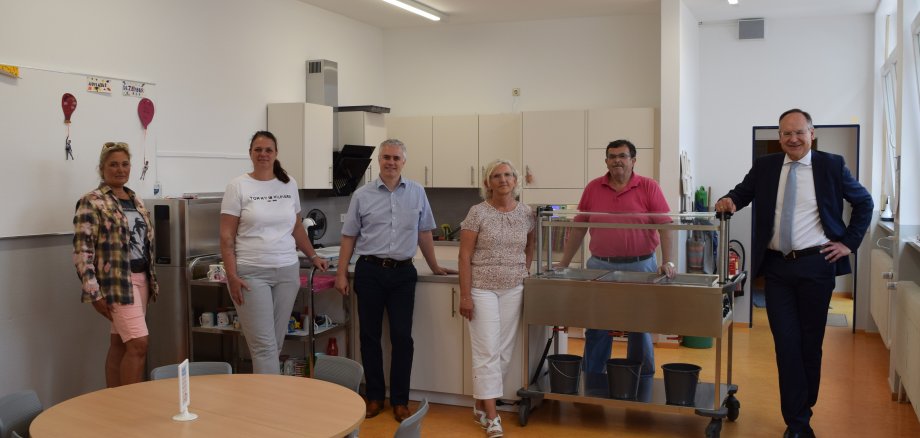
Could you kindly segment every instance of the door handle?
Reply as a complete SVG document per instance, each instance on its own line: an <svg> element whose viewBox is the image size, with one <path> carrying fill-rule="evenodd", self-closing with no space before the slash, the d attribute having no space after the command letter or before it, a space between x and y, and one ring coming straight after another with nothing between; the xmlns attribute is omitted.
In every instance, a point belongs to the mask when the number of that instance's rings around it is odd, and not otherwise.
<svg viewBox="0 0 920 438"><path fill-rule="evenodd" d="M456 317L456 303L455 305L456 299L456 294L457 294L456 290L453 286L451 289L451 316L452 318Z"/></svg>

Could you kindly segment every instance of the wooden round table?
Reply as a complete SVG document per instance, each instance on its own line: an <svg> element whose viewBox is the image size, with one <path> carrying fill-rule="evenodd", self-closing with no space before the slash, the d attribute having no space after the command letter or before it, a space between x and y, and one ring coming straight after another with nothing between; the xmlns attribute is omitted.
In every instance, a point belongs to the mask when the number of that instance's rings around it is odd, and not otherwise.
<svg viewBox="0 0 920 438"><path fill-rule="evenodd" d="M356 429L365 417L365 404L357 393L339 385L314 379L274 375L233 374L196 376L190 378L190 412L199 415L196 420L185 422L174 421L171 417L179 412L179 392L177 379L165 379L105 389L82 395L55 405L38 416L29 428L33 438L68 437L219 437L242 436L275 437L342 437Z"/></svg>

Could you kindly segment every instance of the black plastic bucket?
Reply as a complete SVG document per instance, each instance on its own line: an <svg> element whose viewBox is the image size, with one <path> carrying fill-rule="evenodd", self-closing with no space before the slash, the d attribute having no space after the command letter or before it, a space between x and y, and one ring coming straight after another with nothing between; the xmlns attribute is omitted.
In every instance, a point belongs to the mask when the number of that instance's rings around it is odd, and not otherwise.
<svg viewBox="0 0 920 438"><path fill-rule="evenodd" d="M550 374L550 392L566 394L577 394L578 390L582 359L581 356L566 354L547 355Z"/></svg>
<svg viewBox="0 0 920 438"><path fill-rule="evenodd" d="M636 400L639 386L641 362L627 359L609 359L606 363L606 367L608 382L609 394L611 398L623 400Z"/></svg>
<svg viewBox="0 0 920 438"><path fill-rule="evenodd" d="M695 396L699 378L700 366L694 364L680 363L663 364L664 378L667 405L695 406Z"/></svg>

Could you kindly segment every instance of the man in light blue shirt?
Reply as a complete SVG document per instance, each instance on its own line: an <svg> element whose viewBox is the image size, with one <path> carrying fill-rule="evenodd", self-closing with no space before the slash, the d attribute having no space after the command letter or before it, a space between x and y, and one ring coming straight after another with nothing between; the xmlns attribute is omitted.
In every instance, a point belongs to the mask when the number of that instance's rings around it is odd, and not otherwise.
<svg viewBox="0 0 920 438"><path fill-rule="evenodd" d="M390 139L382 143L378 151L380 170L379 178L357 190L352 196L343 229L339 261L349 261L354 253L359 256L355 266L354 288L357 295L360 330L360 347L366 382L366 418L374 417L382 410L386 391L383 369L381 340L383 313L387 311L392 351L390 375L390 402L396 420L400 422L412 414L407 407L412 362L414 350L411 334L417 273L412 261L419 247L432 272L437 275L456 274L455 270L440 268L435 257L432 232L436 225L423 187L416 182L400 177L406 161L406 147L400 140ZM344 296L349 293L348 269L340 266L337 272L335 286Z"/></svg>

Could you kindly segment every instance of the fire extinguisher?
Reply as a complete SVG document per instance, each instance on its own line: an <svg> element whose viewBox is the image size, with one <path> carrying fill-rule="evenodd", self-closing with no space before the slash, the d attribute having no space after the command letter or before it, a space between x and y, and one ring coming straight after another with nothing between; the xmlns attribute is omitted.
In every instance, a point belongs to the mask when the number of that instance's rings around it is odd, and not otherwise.
<svg viewBox="0 0 920 438"><path fill-rule="evenodd" d="M734 276L741 272L745 263L745 250L740 241L732 239L729 243L728 276ZM736 285L735 294L737 296L743 295L745 279Z"/></svg>

